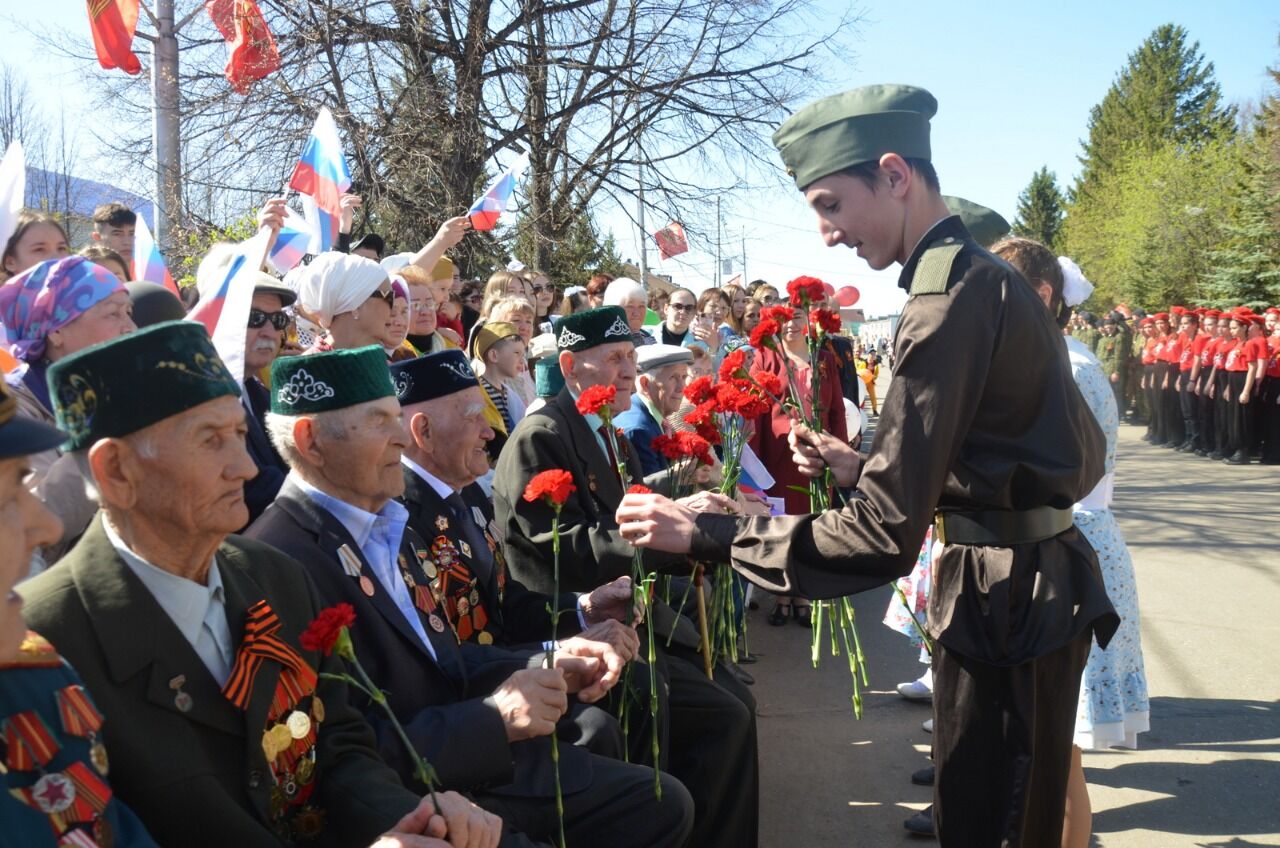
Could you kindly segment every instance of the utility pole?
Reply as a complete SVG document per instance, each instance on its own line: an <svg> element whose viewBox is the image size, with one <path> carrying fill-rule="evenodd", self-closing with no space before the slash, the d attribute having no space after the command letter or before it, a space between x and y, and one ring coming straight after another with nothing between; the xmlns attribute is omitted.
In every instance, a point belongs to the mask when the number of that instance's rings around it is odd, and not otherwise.
<svg viewBox="0 0 1280 848"><path fill-rule="evenodd" d="M169 247L181 213L181 167L179 79L179 52L176 34L181 25L175 26L175 0L156 0L154 16L156 31L152 72L153 96L153 146L155 158L155 199L156 205L155 238L162 251Z"/></svg>
<svg viewBox="0 0 1280 848"><path fill-rule="evenodd" d="M741 229L741 262L740 275L742 288L745 289L747 283L746 268L746 260L747 254L746 250L745 227Z"/></svg>
<svg viewBox="0 0 1280 848"><path fill-rule="evenodd" d="M645 220L644 180L643 161L639 161L637 165L638 195L638 221L640 233L639 250L639 261L640 283L647 290L648 286L647 241L648 235Z"/></svg>
<svg viewBox="0 0 1280 848"><path fill-rule="evenodd" d="M721 240L722 236L721 217L721 198L717 195L716 204L716 239L715 262L715 287L720 288L722 283L721 268Z"/></svg>

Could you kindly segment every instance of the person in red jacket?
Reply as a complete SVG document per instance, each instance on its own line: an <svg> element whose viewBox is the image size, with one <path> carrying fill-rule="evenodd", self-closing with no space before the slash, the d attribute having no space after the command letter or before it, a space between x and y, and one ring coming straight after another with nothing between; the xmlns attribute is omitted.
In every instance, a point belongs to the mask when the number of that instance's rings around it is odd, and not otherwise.
<svg viewBox="0 0 1280 848"><path fill-rule="evenodd" d="M1248 405L1252 400L1257 358L1257 347L1247 343L1248 328L1255 317L1252 312L1242 307L1232 312L1230 320L1231 334L1236 343L1227 351L1223 367L1227 377L1227 386L1222 398L1226 408L1227 440L1227 455L1223 460L1229 464L1241 465L1250 463L1249 444L1252 437L1252 419Z"/></svg>
<svg viewBox="0 0 1280 848"><path fill-rule="evenodd" d="M1210 389L1214 366L1214 356L1221 341L1218 330L1220 310L1207 308L1201 318L1202 331L1197 338L1198 348L1190 379L1196 399L1197 423L1195 454L1206 458L1215 448L1216 432L1214 428L1213 401Z"/></svg>
<svg viewBox="0 0 1280 848"><path fill-rule="evenodd" d="M1271 465L1280 464L1280 308L1272 307L1267 309L1264 319L1264 328L1268 330L1267 342L1268 350L1261 396L1259 405L1262 410L1262 434L1263 442L1261 460L1262 464Z"/></svg>
<svg viewBox="0 0 1280 848"><path fill-rule="evenodd" d="M1190 452L1194 450L1196 438L1197 420L1191 374L1197 359L1197 350L1203 347L1205 340L1200 333L1200 311L1192 310L1185 310L1180 317L1179 326L1180 350L1176 366L1176 373L1171 373L1171 381L1176 381L1175 387L1178 413L1182 426L1183 438L1177 448L1178 452Z"/></svg>
<svg viewBox="0 0 1280 848"><path fill-rule="evenodd" d="M1146 432L1142 437L1146 442L1155 443L1158 428L1159 408L1155 391L1155 368L1161 342L1157 334L1155 317L1142 318L1139 327L1146 340L1143 346L1141 359L1142 371L1140 387L1146 400L1149 413Z"/></svg>
<svg viewBox="0 0 1280 848"><path fill-rule="evenodd" d="M1178 448L1183 440L1183 425L1177 391L1178 366L1185 339L1177 329L1184 308L1176 305L1162 323L1160 317L1161 313L1157 315L1157 326L1163 330L1164 337L1157 365L1157 371L1159 375L1158 391L1161 408L1161 429L1157 445L1168 448Z"/></svg>

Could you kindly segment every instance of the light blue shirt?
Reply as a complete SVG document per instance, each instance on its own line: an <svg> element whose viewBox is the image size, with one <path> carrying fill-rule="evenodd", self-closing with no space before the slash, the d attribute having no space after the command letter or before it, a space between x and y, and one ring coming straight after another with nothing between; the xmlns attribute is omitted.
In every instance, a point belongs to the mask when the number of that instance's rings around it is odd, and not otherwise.
<svg viewBox="0 0 1280 848"><path fill-rule="evenodd" d="M138 577L195 651L219 685L225 684L233 664L235 648L226 615L225 592L215 558L210 564L206 586L164 570L146 561L131 550L104 516L103 525L109 541L133 573Z"/></svg>
<svg viewBox="0 0 1280 848"><path fill-rule="evenodd" d="M378 513L371 513L332 496L309 484L298 475L291 472L290 479L318 505L336 518L351 535L381 585L390 595L394 603L434 659L436 655L434 647L427 635L419 613L401 576L398 564L399 552L409 515L407 509L397 501L389 500Z"/></svg>

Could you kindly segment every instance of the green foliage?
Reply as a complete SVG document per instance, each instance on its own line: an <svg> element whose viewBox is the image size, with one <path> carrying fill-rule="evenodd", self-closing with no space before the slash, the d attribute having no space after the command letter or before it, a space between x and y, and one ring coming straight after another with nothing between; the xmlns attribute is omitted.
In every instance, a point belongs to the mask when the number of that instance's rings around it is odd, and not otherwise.
<svg viewBox="0 0 1280 848"><path fill-rule="evenodd" d="M1011 226L1013 234L1038 241L1055 250L1056 244L1063 223L1064 211L1064 198L1056 182L1056 176L1044 166L1032 176L1026 189L1019 195L1017 215Z"/></svg>
<svg viewBox="0 0 1280 848"><path fill-rule="evenodd" d="M555 284L565 287L575 285L585 286L590 276L600 271L617 276L622 273L622 263L612 234L601 237L590 213L585 210L575 218L568 228L564 238L544 244L545 255L549 258L539 270L547 274ZM514 251L516 257L530 266L536 264L535 233L529 217L521 217L518 223Z"/></svg>
<svg viewBox="0 0 1280 848"><path fill-rule="evenodd" d="M223 227L204 225L178 229L173 233L172 240L173 247L166 254L165 261L171 275L180 288L196 284L196 273L200 262L214 244L221 242L237 243L251 238L257 230L256 212L249 212Z"/></svg>

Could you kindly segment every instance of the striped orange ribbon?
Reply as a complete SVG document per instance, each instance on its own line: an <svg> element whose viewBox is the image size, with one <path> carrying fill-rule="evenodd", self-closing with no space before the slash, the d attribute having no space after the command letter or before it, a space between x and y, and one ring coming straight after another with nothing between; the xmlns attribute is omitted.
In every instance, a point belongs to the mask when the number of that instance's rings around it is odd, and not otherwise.
<svg viewBox="0 0 1280 848"><path fill-rule="evenodd" d="M104 718L93 703L84 687L78 684L73 684L55 692L59 713L64 730L70 735L84 738L94 734L101 729Z"/></svg>
<svg viewBox="0 0 1280 848"><path fill-rule="evenodd" d="M55 756L59 748L52 731L39 714L33 711L26 711L9 717L3 724L3 734L7 747L7 765L11 770L26 771L42 768Z"/></svg>
<svg viewBox="0 0 1280 848"><path fill-rule="evenodd" d="M264 661L271 660L279 663L285 668L285 676L291 673L301 680L311 679L314 688L315 673L295 650L276 635L282 626L278 618L265 600L260 600L249 609L244 633L231 674L222 690L223 695L240 709L245 709L250 701L256 676Z"/></svg>

